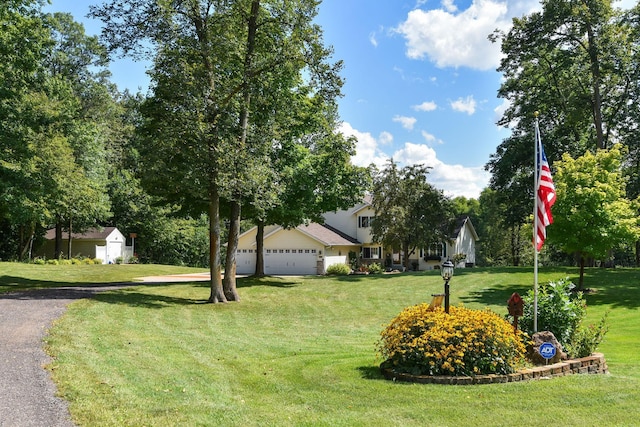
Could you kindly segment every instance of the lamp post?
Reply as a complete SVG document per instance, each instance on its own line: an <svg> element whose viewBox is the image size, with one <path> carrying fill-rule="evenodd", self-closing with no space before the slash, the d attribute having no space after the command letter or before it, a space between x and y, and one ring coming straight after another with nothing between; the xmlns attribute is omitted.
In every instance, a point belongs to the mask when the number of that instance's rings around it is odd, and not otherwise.
<svg viewBox="0 0 640 427"><path fill-rule="evenodd" d="M444 286L445 302L445 312L449 314L449 282L454 273L454 265L449 259L442 264L441 269L441 275L445 282Z"/></svg>

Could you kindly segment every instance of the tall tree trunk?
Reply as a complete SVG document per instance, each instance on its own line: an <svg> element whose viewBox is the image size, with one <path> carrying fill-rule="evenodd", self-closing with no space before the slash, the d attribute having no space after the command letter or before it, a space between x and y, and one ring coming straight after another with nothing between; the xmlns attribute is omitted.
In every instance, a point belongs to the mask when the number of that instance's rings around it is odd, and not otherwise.
<svg viewBox="0 0 640 427"><path fill-rule="evenodd" d="M221 274L221 261L220 248L221 244L220 235L220 199L219 192L216 182L210 184L209 204L210 254L210 284L211 292L208 302L212 303L223 302L227 302L223 289Z"/></svg>
<svg viewBox="0 0 640 427"><path fill-rule="evenodd" d="M236 280L236 271L237 265L236 260L236 256L240 231L241 209L240 203L236 201L232 201L231 203L228 239L223 286L224 292L228 301L241 301L237 291Z"/></svg>
<svg viewBox="0 0 640 427"><path fill-rule="evenodd" d="M594 125L596 132L597 144L596 148L601 149L605 149L606 147L603 128L602 109L602 98L600 90L601 77L598 53L594 34L592 26L588 24L587 28L588 42L588 51L590 59L592 79L592 109Z"/></svg>
<svg viewBox="0 0 640 427"><path fill-rule="evenodd" d="M58 219L55 225L55 235L54 254L54 258L56 259L60 259L62 250L62 224L60 219Z"/></svg>
<svg viewBox="0 0 640 427"><path fill-rule="evenodd" d="M580 253L580 269L579 278L578 289L576 290L581 291L583 288L584 276L585 264L585 260L584 256Z"/></svg>
<svg viewBox="0 0 640 427"><path fill-rule="evenodd" d="M512 266L519 266L520 260L520 246L519 241L520 243L519 234L520 234L519 227L511 227L511 250Z"/></svg>
<svg viewBox="0 0 640 427"><path fill-rule="evenodd" d="M20 230L19 243L19 249L18 247L19 255L19 259L23 260L27 259L30 260L32 255L32 247L34 238L35 228L35 224L32 223L28 225L29 229L25 231L26 226L21 225L19 229Z"/></svg>
<svg viewBox="0 0 640 427"><path fill-rule="evenodd" d="M264 232L265 226L264 221L260 220L257 225L256 244L256 258L255 277L265 277L264 264Z"/></svg>
<svg viewBox="0 0 640 427"><path fill-rule="evenodd" d="M257 19L260 6L260 0L253 0L251 4L251 10L248 23L248 28L247 43L244 62L244 77L243 102L240 114L239 121L240 130L239 137L238 152L243 154L246 150L247 135L249 120L249 115L251 100L251 76L252 60L255 49L255 43L257 27ZM239 301L236 284L236 257L240 227L240 220L241 210L240 201L242 196L239 187L236 190L235 200L231 200L231 209L229 230L223 287L225 295L228 300ZM241 162L238 169L245 167ZM237 173L243 173L239 169ZM241 160L241 155L237 157Z"/></svg>
<svg viewBox="0 0 640 427"><path fill-rule="evenodd" d="M405 268L405 271L409 271L409 244L408 242L404 242L402 243L403 251L404 260L403 258L403 264Z"/></svg>
<svg viewBox="0 0 640 427"><path fill-rule="evenodd" d="M68 223L68 234L67 253L67 259L71 259L72 247L72 220L70 219Z"/></svg>

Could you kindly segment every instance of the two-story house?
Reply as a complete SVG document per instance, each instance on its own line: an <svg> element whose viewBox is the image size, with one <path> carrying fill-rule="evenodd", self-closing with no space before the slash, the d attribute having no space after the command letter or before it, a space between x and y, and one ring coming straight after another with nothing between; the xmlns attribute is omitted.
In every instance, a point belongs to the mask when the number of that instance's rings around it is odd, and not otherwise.
<svg viewBox="0 0 640 427"><path fill-rule="evenodd" d="M383 266L399 266L403 261L403 254L387 250L372 239L370 224L375 215L370 198L365 198L363 202L349 209L324 214L324 224L312 223L291 229L285 229L279 226L265 227L264 240L265 275L310 275L323 274L330 265L340 263L349 264L349 255L357 257L359 264L379 263ZM469 218L461 218L451 240L418 251L410 256L410 264L421 270L431 269L457 254L465 254L464 258L459 261L458 267L471 266L475 264L475 243L478 237ZM256 256L256 227L240 235L237 257L237 274L255 274Z"/></svg>

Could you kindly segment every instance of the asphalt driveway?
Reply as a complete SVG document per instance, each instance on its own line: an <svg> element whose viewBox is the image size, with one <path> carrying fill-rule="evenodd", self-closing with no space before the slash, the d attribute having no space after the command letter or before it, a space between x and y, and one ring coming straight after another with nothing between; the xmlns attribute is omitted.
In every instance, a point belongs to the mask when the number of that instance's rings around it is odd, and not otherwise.
<svg viewBox="0 0 640 427"><path fill-rule="evenodd" d="M63 314L68 304L74 300L91 297L101 291L135 285L134 284L92 287L69 287L0 294L0 427L69 427L75 425L71 422L66 400L56 397L57 390L48 371L43 368L50 360L43 349L43 340L52 322Z"/></svg>

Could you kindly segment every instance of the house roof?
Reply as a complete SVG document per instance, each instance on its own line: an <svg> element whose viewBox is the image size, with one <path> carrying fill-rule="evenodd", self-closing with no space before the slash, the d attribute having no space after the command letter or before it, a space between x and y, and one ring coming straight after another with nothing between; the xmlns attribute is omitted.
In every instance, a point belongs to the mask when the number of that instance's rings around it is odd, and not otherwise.
<svg viewBox="0 0 640 427"><path fill-rule="evenodd" d="M460 232L464 226L468 223L470 229L475 240L479 240L479 238L472 223L471 222L470 218L467 216L461 216L456 219L456 225L454 229L453 236L456 237L460 234Z"/></svg>
<svg viewBox="0 0 640 427"><path fill-rule="evenodd" d="M307 225L302 225L297 227L298 230L317 240L327 246L344 246L357 245L361 244L358 240L353 238L331 226L326 224L310 223Z"/></svg>
<svg viewBox="0 0 640 427"><path fill-rule="evenodd" d="M83 233L72 233L72 239L97 240L102 240L107 238L117 227L105 227L101 229L96 228L92 228ZM45 235L45 239L50 240L55 240L55 228L47 230ZM63 231L62 235L62 239L68 239L68 232Z"/></svg>

